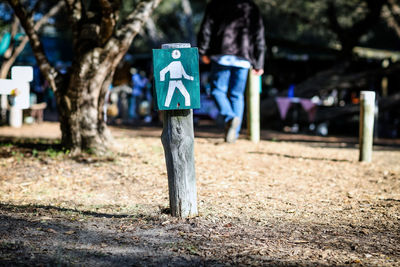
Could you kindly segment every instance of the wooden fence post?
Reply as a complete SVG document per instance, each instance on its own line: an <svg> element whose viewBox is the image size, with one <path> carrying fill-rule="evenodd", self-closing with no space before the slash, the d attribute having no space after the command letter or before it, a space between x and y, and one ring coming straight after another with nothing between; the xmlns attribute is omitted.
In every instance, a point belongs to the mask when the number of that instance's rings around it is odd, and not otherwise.
<svg viewBox="0 0 400 267"><path fill-rule="evenodd" d="M360 114L359 137L359 144L360 150L359 157L359 161L367 162L371 162L372 156L373 139L374 121L375 94L375 92L371 91L361 91L360 96Z"/></svg>
<svg viewBox="0 0 400 267"><path fill-rule="evenodd" d="M257 143L260 141L260 102L261 80L261 76L254 75L250 68L248 77L247 100L247 125L249 138L252 142Z"/></svg>
<svg viewBox="0 0 400 267"><path fill-rule="evenodd" d="M193 117L193 109L184 109L182 110L163 110L163 130L161 138L164 149L168 178L170 207L172 216L184 218L198 215L197 204L197 196L195 172L194 153L194 140ZM163 44L161 49L180 48L190 48L190 44Z"/></svg>

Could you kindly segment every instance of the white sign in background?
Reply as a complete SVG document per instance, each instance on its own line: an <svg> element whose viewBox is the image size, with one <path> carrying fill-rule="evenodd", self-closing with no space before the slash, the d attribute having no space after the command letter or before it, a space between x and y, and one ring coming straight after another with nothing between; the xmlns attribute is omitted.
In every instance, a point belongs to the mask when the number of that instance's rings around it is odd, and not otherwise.
<svg viewBox="0 0 400 267"><path fill-rule="evenodd" d="M27 109L30 107L30 103L29 99L30 95L30 87L28 82L24 81L18 81L7 79L0 79L0 94L11 95L16 95L14 101L15 101L13 106L20 109Z"/></svg>
<svg viewBox="0 0 400 267"><path fill-rule="evenodd" d="M11 70L11 79L0 79L0 94L9 95L15 95L13 107L20 109L28 109L30 106L30 87L29 82L33 81L33 68L30 66L14 66Z"/></svg>

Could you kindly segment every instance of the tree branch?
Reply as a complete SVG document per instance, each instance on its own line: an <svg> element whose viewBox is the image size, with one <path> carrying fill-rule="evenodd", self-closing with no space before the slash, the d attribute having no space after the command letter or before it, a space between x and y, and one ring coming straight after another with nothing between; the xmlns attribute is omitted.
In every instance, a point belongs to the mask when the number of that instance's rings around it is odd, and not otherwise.
<svg viewBox="0 0 400 267"><path fill-rule="evenodd" d="M60 9L64 6L64 2L58 2L58 4L53 7L35 24L34 29L36 31L38 31L45 22L51 17L58 13ZM12 55L10 58L11 61L14 62L21 52L22 52L29 40L29 36L24 36L21 41L19 45L17 46Z"/></svg>
<svg viewBox="0 0 400 267"><path fill-rule="evenodd" d="M394 14L399 15L400 15L400 5L398 3L397 4L395 0L388 0L389 3L392 8Z"/></svg>
<svg viewBox="0 0 400 267"><path fill-rule="evenodd" d="M38 10L41 3L41 1L39 0L35 2L33 6L30 10L27 10L27 14L32 15L33 15L36 10Z"/></svg>
<svg viewBox="0 0 400 267"><path fill-rule="evenodd" d="M66 3L62 2L63 1L59 2L54 6L38 21L36 23L34 26L34 30L37 31L41 28L42 25L48 21L48 19L58 13L60 10L65 4Z"/></svg>
<svg viewBox="0 0 400 267"><path fill-rule="evenodd" d="M386 2L386 0L378 0L380 1L372 0L366 0L368 8L368 11L364 19L354 24L352 28L351 33L353 35L359 36L359 37L368 31L371 27L375 25L379 19L381 14L382 8Z"/></svg>
<svg viewBox="0 0 400 267"><path fill-rule="evenodd" d="M83 5L81 1L82 0L64 0L66 5L67 11L68 9L68 14L70 14L71 21L74 25L75 24L82 18L82 9Z"/></svg>
<svg viewBox="0 0 400 267"><path fill-rule="evenodd" d="M75 48L77 41L78 43L79 36L78 25L83 16L83 4L81 0L63 0L66 4L67 13L68 13L71 24L72 31L73 37L73 45Z"/></svg>
<svg viewBox="0 0 400 267"><path fill-rule="evenodd" d="M18 27L19 22L17 17L14 14L11 28L11 38L9 47L7 49L4 54L4 58L6 59L11 58L14 47L14 43L15 43L14 39L17 33Z"/></svg>
<svg viewBox="0 0 400 267"><path fill-rule="evenodd" d="M132 12L124 19L120 25L119 29L115 30L113 37L108 39L103 49L103 56L109 58L113 58L112 63L111 69L115 68L120 61L128 50L134 38L140 31L142 27L145 22L150 16L152 12L158 5L162 0L142 0Z"/></svg>
<svg viewBox="0 0 400 267"><path fill-rule="evenodd" d="M100 33L100 43L103 44L111 37L114 31L115 26L117 22L117 12L119 5L118 0L117 3L111 3L107 0L100 0L99 2L101 7L102 17L101 16Z"/></svg>
<svg viewBox="0 0 400 267"><path fill-rule="evenodd" d="M63 2L59 3L49 11L49 13L45 15L45 19L41 20L35 25L32 15L28 15L27 11L21 3L17 0L8 0L18 18L26 33L30 41L31 46L41 71L55 92L57 90L56 79L59 74L54 67L52 67L45 53L38 34L37 31L40 27L50 16L50 14L54 14L63 6Z"/></svg>
<svg viewBox="0 0 400 267"><path fill-rule="evenodd" d="M400 16L400 9L399 5L396 4L394 0L389 0L389 5L385 6L384 7L383 11L383 15L382 15L384 19L390 28L391 27L394 31L395 29L396 34L400 37L400 20L397 20L396 17Z"/></svg>
<svg viewBox="0 0 400 267"><path fill-rule="evenodd" d="M144 26L146 30L147 31L145 31L150 38L150 42L153 47L159 47L161 44L163 39L166 39L162 31L158 32L154 21L151 17L149 17L146 22Z"/></svg>
<svg viewBox="0 0 400 267"><path fill-rule="evenodd" d="M147 19L151 14L153 10L157 7L162 0L142 0L138 5L133 12L129 15L127 17L122 23L119 30L116 33L116 38L119 40L122 47L129 46L133 39L139 32L142 26Z"/></svg>

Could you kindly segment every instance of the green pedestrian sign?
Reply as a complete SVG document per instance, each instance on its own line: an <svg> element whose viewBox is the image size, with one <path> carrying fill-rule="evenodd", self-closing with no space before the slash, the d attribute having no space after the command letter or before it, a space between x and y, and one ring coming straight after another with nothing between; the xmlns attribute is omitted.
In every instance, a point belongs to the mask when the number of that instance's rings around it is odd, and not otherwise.
<svg viewBox="0 0 400 267"><path fill-rule="evenodd" d="M169 110L192 109L200 108L200 90L199 67L198 52L197 48L174 48L170 49L153 49L153 56L154 77L155 85L155 105L158 110Z"/></svg>

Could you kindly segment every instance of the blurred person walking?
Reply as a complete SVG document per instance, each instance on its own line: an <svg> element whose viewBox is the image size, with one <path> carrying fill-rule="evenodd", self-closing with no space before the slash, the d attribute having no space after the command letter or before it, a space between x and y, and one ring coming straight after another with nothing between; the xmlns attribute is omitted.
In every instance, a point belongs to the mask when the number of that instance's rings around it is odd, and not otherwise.
<svg viewBox="0 0 400 267"><path fill-rule="evenodd" d="M139 71L135 68L131 68L130 70L131 76L132 88L132 92L130 100L129 111L129 118L135 121L140 119L139 108L141 101L147 97L146 87L149 82L144 71Z"/></svg>
<svg viewBox="0 0 400 267"><path fill-rule="evenodd" d="M244 108L244 96L249 68L253 68L252 72L256 75L262 75L264 71L265 42L263 21L258 8L252 0L211 0L207 5L205 13L198 36L198 50L204 64L211 64L211 73L210 77L211 93L215 100L221 115L223 116L225 124L225 141L229 143L235 142L239 135L243 118Z"/></svg>

